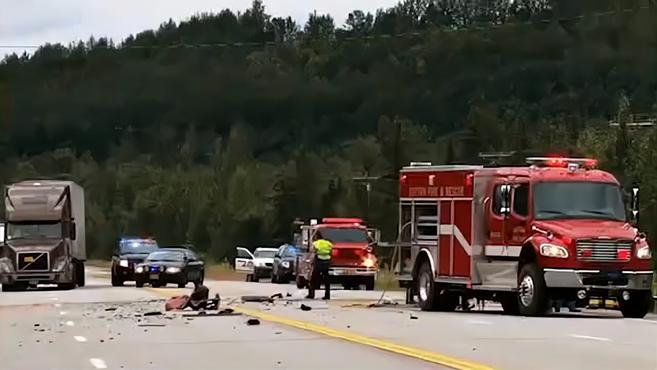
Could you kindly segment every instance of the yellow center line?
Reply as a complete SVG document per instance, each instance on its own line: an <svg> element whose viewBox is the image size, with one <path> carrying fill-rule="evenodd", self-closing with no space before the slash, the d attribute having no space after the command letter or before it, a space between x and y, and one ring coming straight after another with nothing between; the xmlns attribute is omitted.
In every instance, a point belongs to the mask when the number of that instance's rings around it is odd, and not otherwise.
<svg viewBox="0 0 657 370"><path fill-rule="evenodd" d="M266 321L284 325L356 343L414 358L460 370L493 370L492 367L475 362L412 347L397 344L369 337L351 332L338 330L308 322L291 319L257 310L243 307L235 307L234 311ZM174 296L182 292L182 289L160 289L144 288L161 296L169 297Z"/></svg>

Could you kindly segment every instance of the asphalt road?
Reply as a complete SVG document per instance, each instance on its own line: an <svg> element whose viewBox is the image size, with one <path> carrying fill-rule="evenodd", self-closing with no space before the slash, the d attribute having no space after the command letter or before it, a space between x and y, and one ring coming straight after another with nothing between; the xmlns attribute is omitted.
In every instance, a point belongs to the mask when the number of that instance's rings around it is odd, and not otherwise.
<svg viewBox="0 0 657 370"><path fill-rule="evenodd" d="M583 314L564 314L542 318L523 318L500 315L499 307L490 304L483 312L428 313L402 304L388 304L371 308L366 304L381 297L381 292L335 291L331 302L303 300L304 293L292 285L277 285L266 283L206 282L212 293L221 293L221 307L233 307L241 316L210 316L184 317L182 313L165 313L163 307L165 297L187 293L192 289L140 289L130 286L115 288L110 286L108 277L96 269L88 272L87 287L70 291L40 289L36 291L0 293L0 369L219 369L450 369L657 369L657 321L654 316L643 320L628 320L611 311L590 311ZM238 298L243 295L269 295L281 292L285 298L269 303L241 303ZM404 302L402 293L385 293L385 303ZM245 321L252 317L260 318L260 325L248 326ZM311 307L310 311L300 310L301 304ZM151 316L145 314L156 311L163 314Z"/></svg>

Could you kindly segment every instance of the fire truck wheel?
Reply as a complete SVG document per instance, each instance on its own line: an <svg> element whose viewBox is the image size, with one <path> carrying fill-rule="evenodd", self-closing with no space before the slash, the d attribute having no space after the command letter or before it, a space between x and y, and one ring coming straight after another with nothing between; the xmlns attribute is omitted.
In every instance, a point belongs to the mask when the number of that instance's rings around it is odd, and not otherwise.
<svg viewBox="0 0 657 370"><path fill-rule="evenodd" d="M546 314L549 308L549 304L546 284L541 270L535 263L529 263L522 267L519 274L518 295L518 306L520 314L527 316L541 316Z"/></svg>
<svg viewBox="0 0 657 370"><path fill-rule="evenodd" d="M642 292L644 291L637 291L635 292L630 292L630 299L626 301L619 297L618 301L620 310L624 317L629 318L642 318L646 316L649 311L650 307L651 296L650 291Z"/></svg>
<svg viewBox="0 0 657 370"><path fill-rule="evenodd" d="M307 284L306 279L302 276L297 275L296 280L296 285L298 289L303 289L307 288Z"/></svg>
<svg viewBox="0 0 657 370"><path fill-rule="evenodd" d="M374 290L375 286L375 279L373 276L372 278L368 278L365 283L366 290L370 291Z"/></svg>
<svg viewBox="0 0 657 370"><path fill-rule="evenodd" d="M85 277L85 272L84 263L79 261L77 263L78 268L77 269L78 276L77 277L77 286L80 287L84 287L86 282Z"/></svg>
<svg viewBox="0 0 657 370"><path fill-rule="evenodd" d="M438 310L438 303L436 297L435 284L430 264L425 262L420 268L417 278L417 282L418 286L417 290L418 294L418 304L421 309L425 311Z"/></svg>

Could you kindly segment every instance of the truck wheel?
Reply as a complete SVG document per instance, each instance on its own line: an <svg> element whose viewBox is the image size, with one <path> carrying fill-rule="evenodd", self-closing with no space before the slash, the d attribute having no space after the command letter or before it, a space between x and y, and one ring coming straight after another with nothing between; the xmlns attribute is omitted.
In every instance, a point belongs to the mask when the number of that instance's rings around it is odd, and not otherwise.
<svg viewBox="0 0 657 370"><path fill-rule="evenodd" d="M373 291L375 287L375 278L373 277L369 278L368 277L365 283L366 290L371 291Z"/></svg>
<svg viewBox="0 0 657 370"><path fill-rule="evenodd" d="M180 283L178 283L178 288L185 288L187 284L185 281L184 283L182 282Z"/></svg>
<svg viewBox="0 0 657 370"><path fill-rule="evenodd" d="M277 278L277 282L280 284L289 284L290 280L288 276L287 275L283 275L285 276L279 277Z"/></svg>
<svg viewBox="0 0 657 370"><path fill-rule="evenodd" d="M542 270L534 263L529 263L522 267L519 274L518 293L518 305L519 313L525 316L540 316L545 315L550 307L548 298L547 289Z"/></svg>
<svg viewBox="0 0 657 370"><path fill-rule="evenodd" d="M137 288L143 288L144 284L144 281L138 280L136 280L135 283Z"/></svg>
<svg viewBox="0 0 657 370"><path fill-rule="evenodd" d="M259 282L260 279L258 275L254 273L252 276L252 282Z"/></svg>
<svg viewBox="0 0 657 370"><path fill-rule="evenodd" d="M435 284L430 264L425 262L420 268L417 278L418 305L422 310L427 311L436 310L438 305L435 293Z"/></svg>
<svg viewBox="0 0 657 370"><path fill-rule="evenodd" d="M296 280L296 285L298 289L302 289L307 288L307 283L306 279L302 276L297 275Z"/></svg>
<svg viewBox="0 0 657 370"><path fill-rule="evenodd" d="M29 284L25 283L15 283L13 284L3 284L2 287L2 291L5 292L15 292L27 290Z"/></svg>
<svg viewBox="0 0 657 370"><path fill-rule="evenodd" d="M271 283L274 284L278 284L279 282L278 278L276 273L272 272L271 277Z"/></svg>
<svg viewBox="0 0 657 370"><path fill-rule="evenodd" d="M619 307L621 312L625 318L642 318L646 316L649 311L651 300L651 296L650 291L631 291L630 294L630 298L627 302L620 297L619 296L618 301Z"/></svg>
<svg viewBox="0 0 657 370"><path fill-rule="evenodd" d="M77 286L80 287L84 287L86 282L85 275L85 273L84 262L78 261L77 264Z"/></svg>

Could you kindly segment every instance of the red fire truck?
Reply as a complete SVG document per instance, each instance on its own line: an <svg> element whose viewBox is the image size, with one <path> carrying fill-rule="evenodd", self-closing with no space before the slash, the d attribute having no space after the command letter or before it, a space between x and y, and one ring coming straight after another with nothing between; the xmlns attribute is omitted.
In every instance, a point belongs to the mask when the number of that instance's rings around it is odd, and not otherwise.
<svg viewBox="0 0 657 370"><path fill-rule="evenodd" d="M407 288L407 301L412 303L417 295L419 306L424 310L454 310L462 299L476 298L499 301L506 313L536 316L548 313L555 300L577 301L578 306L585 306L590 297L612 297L618 300L620 310L625 317L645 317L650 305L653 274L651 267L651 251L644 234L628 223L623 193L616 178L607 172L595 169L596 160L563 158L527 158L527 165L517 167L457 166L435 166L428 163L416 163L402 169L400 176L400 209L398 254L401 258L398 268L400 286ZM638 188L632 190L632 209L636 216Z"/></svg>
<svg viewBox="0 0 657 370"><path fill-rule="evenodd" d="M331 266L329 270L332 283L342 284L345 289L357 289L363 284L367 290L374 290L377 268L377 259L372 251L379 237L379 231L375 229L369 229L361 218L323 218L319 224L316 220L311 220L310 225L300 225L300 239L297 243L300 247L301 253L297 256L296 271L296 281L299 289L306 288L311 277L313 256L310 248L317 232L333 243Z"/></svg>

